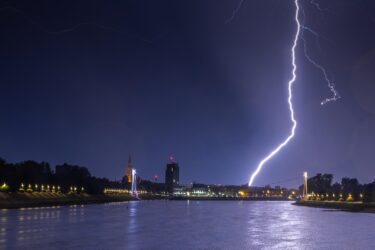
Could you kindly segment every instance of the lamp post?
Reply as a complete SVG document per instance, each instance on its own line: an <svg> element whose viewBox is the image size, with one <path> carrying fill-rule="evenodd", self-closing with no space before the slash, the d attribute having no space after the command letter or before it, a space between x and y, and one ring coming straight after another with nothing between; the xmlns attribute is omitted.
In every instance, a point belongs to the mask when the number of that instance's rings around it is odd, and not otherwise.
<svg viewBox="0 0 375 250"><path fill-rule="evenodd" d="M308 200L308 190L307 183L308 173L306 172L305 171L303 175L304 179L303 194L303 200Z"/></svg>

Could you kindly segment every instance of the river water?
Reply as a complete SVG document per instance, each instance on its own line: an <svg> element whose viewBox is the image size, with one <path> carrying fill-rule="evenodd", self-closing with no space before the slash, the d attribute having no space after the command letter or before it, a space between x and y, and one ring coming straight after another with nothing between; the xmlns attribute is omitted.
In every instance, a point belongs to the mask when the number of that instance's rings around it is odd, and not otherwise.
<svg viewBox="0 0 375 250"><path fill-rule="evenodd" d="M66 206L50 208L40 208L13 210L0 210L0 249L163 249L301 249L375 249L375 214L341 212L314 208L293 206L290 202L236 201L172 201L162 200L154 201L127 202L76 206Z"/></svg>

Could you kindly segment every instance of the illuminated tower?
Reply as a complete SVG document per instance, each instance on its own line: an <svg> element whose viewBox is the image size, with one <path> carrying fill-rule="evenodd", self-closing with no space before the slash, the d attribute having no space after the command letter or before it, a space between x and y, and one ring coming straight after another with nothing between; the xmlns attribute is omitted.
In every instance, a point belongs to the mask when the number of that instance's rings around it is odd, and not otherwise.
<svg viewBox="0 0 375 250"><path fill-rule="evenodd" d="M127 167L125 173L125 175L127 178L128 183L132 183L133 168L130 154L129 157Z"/></svg>
<svg viewBox="0 0 375 250"><path fill-rule="evenodd" d="M132 169L132 175L131 190L131 195L134 197L138 198L137 185L137 176L136 169Z"/></svg>
<svg viewBox="0 0 375 250"><path fill-rule="evenodd" d="M306 172L305 171L303 176L304 178L303 193L303 197L302 195L303 200L308 200L308 187L307 185L308 173Z"/></svg>

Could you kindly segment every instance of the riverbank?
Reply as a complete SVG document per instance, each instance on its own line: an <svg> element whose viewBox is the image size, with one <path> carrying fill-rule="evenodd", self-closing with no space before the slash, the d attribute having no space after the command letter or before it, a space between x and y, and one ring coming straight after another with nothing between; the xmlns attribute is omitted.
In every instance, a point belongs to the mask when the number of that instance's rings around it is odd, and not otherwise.
<svg viewBox="0 0 375 250"><path fill-rule="evenodd" d="M129 195L100 195L78 194L47 193L36 193L0 193L0 209L4 209L25 208L32 207L55 206L72 205L91 204L96 203L119 202L124 201L137 200Z"/></svg>
<svg viewBox="0 0 375 250"><path fill-rule="evenodd" d="M72 205L91 204L97 203L118 202L135 200L156 200L160 199L173 200L187 200L210 201L241 201L239 200L248 201L287 201L289 200L281 197L274 198L246 197L248 198L240 197L172 197L156 195L140 195L139 199L137 199L127 194L111 194L91 195L83 193L81 194L68 194L56 193L38 192L30 193L24 192L26 193L0 193L0 209L11 209L35 207Z"/></svg>
<svg viewBox="0 0 375 250"><path fill-rule="evenodd" d="M214 200L220 201L224 200L231 201L290 201L289 199L280 197L209 197L189 196L190 197L183 196L185 197L179 196L173 196L175 197L170 197L169 200L199 200L206 201L204 200L212 201L216 201Z"/></svg>
<svg viewBox="0 0 375 250"><path fill-rule="evenodd" d="M321 208L334 209L343 211L354 212L358 212L375 213L375 203L350 202L328 201L298 201L292 204L294 205Z"/></svg>

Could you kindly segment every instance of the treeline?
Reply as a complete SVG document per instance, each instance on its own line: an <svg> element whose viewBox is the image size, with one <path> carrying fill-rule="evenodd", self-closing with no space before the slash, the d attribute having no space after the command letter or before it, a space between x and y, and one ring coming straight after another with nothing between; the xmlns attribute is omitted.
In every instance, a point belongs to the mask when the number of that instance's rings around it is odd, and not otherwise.
<svg viewBox="0 0 375 250"><path fill-rule="evenodd" d="M57 187L59 187L59 191L66 193L72 191L72 186L74 192L84 192L92 194L98 194L103 192L104 188L121 188L123 187L122 183L111 181L105 178L99 178L92 176L86 167L66 164L56 166L54 172L50 167L49 163L45 162L26 161L18 163L7 163L4 159L0 158L0 185L8 191L13 192L19 191L23 183L26 191L29 185L33 190L37 189L41 190L41 186L55 186L57 192Z"/></svg>
<svg viewBox="0 0 375 250"><path fill-rule="evenodd" d="M341 183L337 182L333 183L333 174L323 174L319 173L316 175L308 179L308 192L311 196L312 199L337 200L348 200L370 202L375 202L375 179L372 183L364 184L360 184L356 178L342 178ZM299 187L302 194L303 185Z"/></svg>

